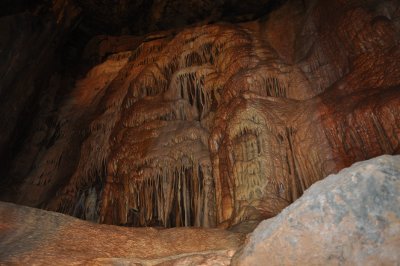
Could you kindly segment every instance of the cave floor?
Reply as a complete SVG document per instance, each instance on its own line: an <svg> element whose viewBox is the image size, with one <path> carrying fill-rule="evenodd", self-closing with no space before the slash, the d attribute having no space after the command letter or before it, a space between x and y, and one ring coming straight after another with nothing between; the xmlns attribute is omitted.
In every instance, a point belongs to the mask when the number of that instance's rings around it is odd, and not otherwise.
<svg viewBox="0 0 400 266"><path fill-rule="evenodd" d="M115 265L158 265L187 264L229 265L231 258L243 242L245 234L218 229L188 228L174 228L168 229L147 227L139 228L123 227L92 223L61 214L8 203L0 202L0 264L15 265L25 264L56 265Z"/></svg>

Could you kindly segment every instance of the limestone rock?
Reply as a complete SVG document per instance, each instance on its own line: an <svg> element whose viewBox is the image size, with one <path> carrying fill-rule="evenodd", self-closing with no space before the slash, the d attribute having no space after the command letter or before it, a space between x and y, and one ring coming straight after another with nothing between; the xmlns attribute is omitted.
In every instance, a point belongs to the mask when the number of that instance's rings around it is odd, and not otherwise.
<svg viewBox="0 0 400 266"><path fill-rule="evenodd" d="M391 156L385 155L370 160L357 163L312 185L303 196L276 217L262 222L250 236L242 251L235 255L234 265L265 265L265 261L270 265L398 265L400 258L400 156Z"/></svg>
<svg viewBox="0 0 400 266"><path fill-rule="evenodd" d="M167 229L143 228L130 228L107 225L100 225L80 220L61 214L17 205L8 203L0 202L0 264L15 265L27 264L44 265L108 265L112 264L135 265L183 265L203 263L211 265L229 265L231 258L242 242L243 235L218 229L181 228Z"/></svg>
<svg viewBox="0 0 400 266"><path fill-rule="evenodd" d="M12 56L4 62L4 73L21 73L21 77L8 75L4 84L5 103L0 104L0 121L5 121L0 137L0 199L60 212L84 219L108 224L132 226L174 226L230 227L249 221L259 221L274 216L298 198L313 183L354 163L384 154L400 154L400 50L399 1L387 0L362 1L356 6L353 1L289 0L262 19L244 23L219 23L198 25L169 31L156 32L142 36L96 37L89 40L83 58L91 63L91 69L75 78L70 90L61 97L62 82L50 82L48 90L39 86L44 94L32 94L31 102L41 102L36 111L23 98L37 89L26 89L29 73L9 70L17 58ZM75 8L65 9L61 0L53 7L61 24ZM96 4L93 8L114 6L114 1L89 1L85 4ZM23 53L21 68L31 54ZM35 46L39 51L43 46L38 42ZM17 47L11 55L20 54ZM44 36L40 40L47 42L48 38ZM210 1L198 1L200 5ZM13 86L18 81L23 85Z"/></svg>

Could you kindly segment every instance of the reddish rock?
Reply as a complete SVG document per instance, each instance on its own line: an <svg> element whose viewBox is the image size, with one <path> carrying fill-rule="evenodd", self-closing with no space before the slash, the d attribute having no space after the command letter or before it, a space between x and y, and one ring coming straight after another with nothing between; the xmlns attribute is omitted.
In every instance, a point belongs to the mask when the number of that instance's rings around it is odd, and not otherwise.
<svg viewBox="0 0 400 266"><path fill-rule="evenodd" d="M354 6L354 1L290 0L260 20L240 24L218 23L153 33L140 37L95 37L87 46L85 58L96 65L76 82L70 93L56 103L57 89L42 99L44 106L33 121L31 130L22 130L17 148L9 139L18 121L6 113L13 108L13 100L0 106L8 122L0 139L0 146L7 142L11 154L2 153L5 158L4 184L0 189L1 199L64 213L88 220L115 225L173 227L177 226L230 227L249 221L257 221L274 216L298 198L313 183L355 162L384 154L398 154L400 150L400 50L399 1L364 1ZM69 21L67 1L60 1L54 8L58 21ZM19 95L25 86L18 86L11 99L19 99L15 111L19 113L24 105ZM86 0L87 5L96 8L102 5Z"/></svg>
<svg viewBox="0 0 400 266"><path fill-rule="evenodd" d="M100 225L76 219L62 214L20 206L8 203L0 202L0 264L13 265L29 264L42 265L106 265L113 264L146 265L184 265L204 263L208 265L229 265L230 259L242 242L243 235L217 229L182 228L170 229L140 228L130 228L107 225Z"/></svg>

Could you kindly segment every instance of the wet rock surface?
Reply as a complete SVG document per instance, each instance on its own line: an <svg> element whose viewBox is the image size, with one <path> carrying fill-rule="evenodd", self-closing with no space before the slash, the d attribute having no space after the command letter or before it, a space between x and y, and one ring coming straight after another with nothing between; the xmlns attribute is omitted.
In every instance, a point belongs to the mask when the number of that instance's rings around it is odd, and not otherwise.
<svg viewBox="0 0 400 266"><path fill-rule="evenodd" d="M389 156L385 155L370 160L357 163L312 185L303 196L277 216L273 218L262 222L249 237L243 249L235 257L233 265L265 265L265 261L270 265L398 265L400 257L400 156Z"/></svg>

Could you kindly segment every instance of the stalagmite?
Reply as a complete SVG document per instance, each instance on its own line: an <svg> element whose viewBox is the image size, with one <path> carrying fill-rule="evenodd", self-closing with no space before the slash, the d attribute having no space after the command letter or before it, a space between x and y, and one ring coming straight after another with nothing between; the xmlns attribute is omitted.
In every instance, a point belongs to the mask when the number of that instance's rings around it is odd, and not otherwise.
<svg viewBox="0 0 400 266"><path fill-rule="evenodd" d="M399 18L398 9L386 8L391 15L383 14L385 9L370 9L366 2L356 7L349 1L312 1L299 9L299 2L288 1L263 19L239 24L220 23L190 26L183 29L150 34L140 37L97 37L89 43L88 49L98 43L98 54L90 54L96 65L78 81L51 119L38 118L38 131L27 133L29 145L16 155L9 172L15 179L16 195L9 196L11 201L65 213L96 222L128 226L195 227L229 227L250 220L260 220L272 217L301 196L303 192L315 182L355 162L386 153L395 154L400 153L400 100L399 87L400 37L398 20L381 17ZM335 17L327 23L326 17Z"/></svg>

